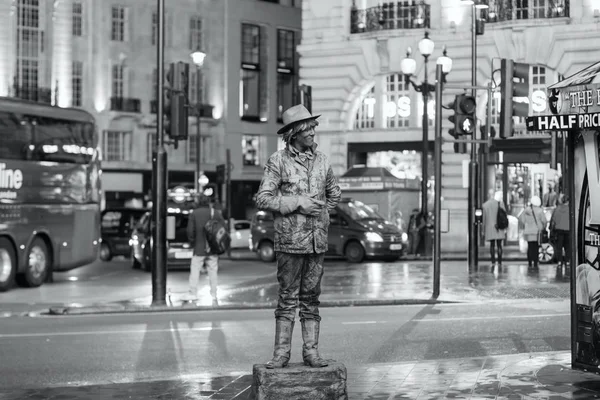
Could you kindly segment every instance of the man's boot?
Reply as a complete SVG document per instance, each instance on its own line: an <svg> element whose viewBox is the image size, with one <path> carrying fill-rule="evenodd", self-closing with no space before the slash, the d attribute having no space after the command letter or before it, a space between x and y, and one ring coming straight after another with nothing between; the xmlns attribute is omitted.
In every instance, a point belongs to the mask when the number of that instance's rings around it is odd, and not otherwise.
<svg viewBox="0 0 600 400"><path fill-rule="evenodd" d="M303 356L304 364L311 367L316 368L324 367L328 365L327 361L326 361L319 356L318 349L320 322L313 319L305 319L301 320L302 328L302 335L304 344L303 347Z"/></svg>
<svg viewBox="0 0 600 400"><path fill-rule="evenodd" d="M266 368L270 369L287 367L290 358L292 333L294 325L294 321L290 321L284 318L276 318L276 327L274 351L272 359L266 363Z"/></svg>

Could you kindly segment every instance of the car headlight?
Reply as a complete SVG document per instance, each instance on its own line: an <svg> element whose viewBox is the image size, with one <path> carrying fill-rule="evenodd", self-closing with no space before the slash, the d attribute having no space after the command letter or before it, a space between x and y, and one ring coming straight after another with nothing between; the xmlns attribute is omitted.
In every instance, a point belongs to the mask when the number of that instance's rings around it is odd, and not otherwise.
<svg viewBox="0 0 600 400"><path fill-rule="evenodd" d="M372 242L383 242L383 238L382 237L379 233L373 232L368 232L364 235L366 236L366 240Z"/></svg>
<svg viewBox="0 0 600 400"><path fill-rule="evenodd" d="M407 242L408 240L408 236L406 232L403 232L401 236L401 241L403 242Z"/></svg>

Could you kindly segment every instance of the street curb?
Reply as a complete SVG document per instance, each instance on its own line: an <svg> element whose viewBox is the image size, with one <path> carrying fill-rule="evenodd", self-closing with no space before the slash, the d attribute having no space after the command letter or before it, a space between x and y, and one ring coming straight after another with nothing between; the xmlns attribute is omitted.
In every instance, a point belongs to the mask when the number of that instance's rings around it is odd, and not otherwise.
<svg viewBox="0 0 600 400"><path fill-rule="evenodd" d="M93 306L71 307L51 307L46 315L56 316L73 315L108 314L139 313L195 311L235 310L256 309L275 309L277 301L265 303L248 303L226 304L215 307L211 306L184 305L178 306L167 305L131 306L133 305L106 304ZM338 300L324 301L320 303L320 308L348 307L371 306L417 305L451 304L462 303L458 301L437 300L432 298L428 299L408 299L386 300Z"/></svg>

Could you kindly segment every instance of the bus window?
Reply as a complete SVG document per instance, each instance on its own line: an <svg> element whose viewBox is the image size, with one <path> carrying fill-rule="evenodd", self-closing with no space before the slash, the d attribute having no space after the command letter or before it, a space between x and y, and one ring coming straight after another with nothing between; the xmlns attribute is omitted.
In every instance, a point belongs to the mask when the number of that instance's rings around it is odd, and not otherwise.
<svg viewBox="0 0 600 400"><path fill-rule="evenodd" d="M0 146L0 159L28 159L27 154L30 142L29 133L30 132L28 124L19 116L15 114L6 112L0 112L0 142L3 146Z"/></svg>
<svg viewBox="0 0 600 400"><path fill-rule="evenodd" d="M73 163L89 163L92 157L94 145L93 140L93 128L91 131L88 123L40 117L31 117L34 122L34 143L36 154L40 161L49 161Z"/></svg>

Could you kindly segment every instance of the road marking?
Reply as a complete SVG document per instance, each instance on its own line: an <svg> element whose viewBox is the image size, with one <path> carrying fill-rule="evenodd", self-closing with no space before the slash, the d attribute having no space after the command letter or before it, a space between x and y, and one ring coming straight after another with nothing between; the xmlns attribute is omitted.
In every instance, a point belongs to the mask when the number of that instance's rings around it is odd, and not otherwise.
<svg viewBox="0 0 600 400"><path fill-rule="evenodd" d="M202 331L221 330L221 327L197 327L199 328L180 329L176 328L164 329L150 329L128 330L100 331L85 331L63 332L35 333L4 334L0 334L0 339L5 338L15 338L38 337L61 336L91 335L118 334L145 333L183 332L192 331Z"/></svg>
<svg viewBox="0 0 600 400"><path fill-rule="evenodd" d="M560 317L570 316L569 312L562 314L533 314L521 315L499 316L493 316L471 317L442 318L432 319L422 319L417 322L435 322L454 321L477 320L484 320L507 319L534 318Z"/></svg>

